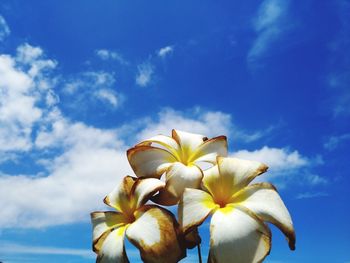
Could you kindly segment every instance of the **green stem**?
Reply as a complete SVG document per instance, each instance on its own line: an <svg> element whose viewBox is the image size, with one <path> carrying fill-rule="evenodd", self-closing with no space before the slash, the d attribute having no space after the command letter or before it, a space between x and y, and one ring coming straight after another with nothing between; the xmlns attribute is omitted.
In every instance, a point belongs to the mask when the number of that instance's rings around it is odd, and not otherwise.
<svg viewBox="0 0 350 263"><path fill-rule="evenodd" d="M202 263L201 251L200 244L198 244L197 247L198 255L199 263Z"/></svg>

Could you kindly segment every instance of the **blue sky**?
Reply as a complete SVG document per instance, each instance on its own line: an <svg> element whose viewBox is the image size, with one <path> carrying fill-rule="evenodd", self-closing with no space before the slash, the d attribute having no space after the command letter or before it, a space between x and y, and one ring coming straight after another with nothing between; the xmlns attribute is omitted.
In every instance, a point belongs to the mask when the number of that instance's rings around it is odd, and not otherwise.
<svg viewBox="0 0 350 263"><path fill-rule="evenodd" d="M265 262L275 263L310 262L350 262L350 216L348 199L350 142L350 2L345 0L305 1L272 0L256 1L102 1L81 0L73 1L1 0L0 8L0 262L94 262L95 257L91 250L91 230L89 212L99 209L106 209L101 200L125 174L132 174L125 155L126 149L141 140L158 133L169 134L172 128L214 136L224 134L228 136L231 155L266 162L270 167L269 172L261 178L276 185L292 216L297 234L296 251L290 252L281 233L274 226L272 252ZM203 236L203 257L208 253L208 225L204 224L201 229ZM128 253L132 262L137 262L137 252L128 244ZM189 251L189 257L182 262L196 262L196 251Z"/></svg>

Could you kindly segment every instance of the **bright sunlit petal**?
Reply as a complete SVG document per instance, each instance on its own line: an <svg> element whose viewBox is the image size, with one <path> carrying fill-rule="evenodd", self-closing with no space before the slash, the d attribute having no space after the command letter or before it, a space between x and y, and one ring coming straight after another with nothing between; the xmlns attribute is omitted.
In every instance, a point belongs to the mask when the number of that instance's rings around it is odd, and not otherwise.
<svg viewBox="0 0 350 263"><path fill-rule="evenodd" d="M266 257L270 250L270 230L259 219L252 214L249 214L239 208L226 207L216 211L213 215L210 225L210 258L209 262L224 263L230 262L241 263L261 262Z"/></svg>
<svg viewBox="0 0 350 263"><path fill-rule="evenodd" d="M275 188L271 184L267 183L257 183L259 184L254 184L247 187L242 190L235 196L233 198L236 202L240 202L241 205L247 208L253 212L264 221L272 223L278 227L285 235L287 237L290 249L295 250L295 234L293 225L292 220L288 211L286 207Z"/></svg>

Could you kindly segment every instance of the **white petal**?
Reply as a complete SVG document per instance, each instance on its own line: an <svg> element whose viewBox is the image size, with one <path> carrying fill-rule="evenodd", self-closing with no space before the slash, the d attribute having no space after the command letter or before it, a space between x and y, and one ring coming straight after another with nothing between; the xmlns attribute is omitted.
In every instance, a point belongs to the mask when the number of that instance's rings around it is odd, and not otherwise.
<svg viewBox="0 0 350 263"><path fill-rule="evenodd" d="M276 190L271 184L267 183L257 183L249 186L240 191L237 195L233 197L233 201L238 202L243 206L249 209L264 221L267 221L277 226L286 236L288 240L290 248L293 250L295 249L295 234L293 225L292 220L288 211L282 200Z"/></svg>
<svg viewBox="0 0 350 263"><path fill-rule="evenodd" d="M131 195L132 188L137 178L134 178L130 176L127 176L123 178L123 179L113 190L113 191L106 196L104 200L105 203L110 206L120 211L125 213L129 213L130 209L134 206L131 201L130 195Z"/></svg>
<svg viewBox="0 0 350 263"><path fill-rule="evenodd" d="M158 135L147 139L137 145L148 145L157 144L161 145L167 149L173 154L176 156L176 155L179 150L179 146L176 140L175 140L171 137L162 135Z"/></svg>
<svg viewBox="0 0 350 263"><path fill-rule="evenodd" d="M200 146L206 139L207 141L207 137L204 136L199 134L190 133L182 131L177 130L173 130L172 133L172 137L177 141L185 155L188 156L192 155L196 148Z"/></svg>
<svg viewBox="0 0 350 263"><path fill-rule="evenodd" d="M128 260L125 252L124 241L126 226L125 226L117 228L104 237L101 238L105 238L104 239L96 261L98 263L126 263L130 262Z"/></svg>
<svg viewBox="0 0 350 263"><path fill-rule="evenodd" d="M240 208L226 207L216 211L213 215L210 225L210 258L208 262L224 263L231 262L241 263L260 262L266 257L270 250L270 232L268 228L253 215L241 210Z"/></svg>
<svg viewBox="0 0 350 263"><path fill-rule="evenodd" d="M177 234L177 228L176 221L173 215L165 209L155 206L148 205L141 208L136 216L136 221L129 226L126 233L128 238L140 251L142 260L145 262L160 263L166 262L173 263L177 262L185 256L185 251L179 242Z"/></svg>
<svg viewBox="0 0 350 263"><path fill-rule="evenodd" d="M139 178L136 182L132 197L133 198L135 199L135 203L136 203L135 209L139 208L142 205L148 201L151 196L161 189L165 187L165 183L155 178Z"/></svg>
<svg viewBox="0 0 350 263"><path fill-rule="evenodd" d="M139 177L151 177L160 178L160 177L172 163L176 161L176 158L172 154L165 150L160 148L149 146L137 146L132 148L127 151L128 160L135 173Z"/></svg>
<svg viewBox="0 0 350 263"><path fill-rule="evenodd" d="M116 212L106 211L108 212L95 212L91 213L91 219L93 227L93 248L96 253L100 250L100 246L102 243L97 241L101 238L103 234L111 232L113 228L119 227L124 225L127 224L127 220L122 213Z"/></svg>
<svg viewBox="0 0 350 263"><path fill-rule="evenodd" d="M162 190L161 190L159 194L154 200L156 202L163 205L173 205L177 203L181 197L183 192L185 188L199 188L203 175L201 169L195 165L191 166L186 166L182 163L176 162L169 168L166 174L166 187Z"/></svg>
<svg viewBox="0 0 350 263"><path fill-rule="evenodd" d="M186 188L183 194L183 196L179 204L178 211L178 216L180 225L184 233L186 233L193 227L201 225L213 209L218 207L214 202L211 196L207 193L201 190L195 189Z"/></svg>
<svg viewBox="0 0 350 263"><path fill-rule="evenodd" d="M265 172L269 168L264 164L259 162L234 158L230 158L218 157L217 161L218 163L218 167L221 177L226 178L232 178L233 183L232 187L234 192L238 191L247 185L257 176Z"/></svg>
<svg viewBox="0 0 350 263"><path fill-rule="evenodd" d="M220 136L208 140L203 143L196 149L195 150L193 154L190 158L190 161L201 162L208 162L214 164L216 164L216 157L219 156L227 156L227 141L226 136Z"/></svg>

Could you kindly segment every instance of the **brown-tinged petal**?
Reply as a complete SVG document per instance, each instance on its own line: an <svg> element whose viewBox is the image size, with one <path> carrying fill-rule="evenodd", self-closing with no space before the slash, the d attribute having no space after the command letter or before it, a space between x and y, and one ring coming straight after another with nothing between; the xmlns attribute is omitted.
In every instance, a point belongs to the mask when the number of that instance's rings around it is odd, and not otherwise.
<svg viewBox="0 0 350 263"><path fill-rule="evenodd" d="M208 216L212 210L218 207L214 202L211 195L203 191L198 189L194 189L186 188L184 192L178 208L178 214L179 222L183 232L186 233L194 227L201 225Z"/></svg>
<svg viewBox="0 0 350 263"><path fill-rule="evenodd" d="M102 245L105 238L113 229L118 228L122 226L128 224L127 219L123 214L118 212L107 211L105 212L95 212L91 213L91 220L93 228L93 249L97 254L100 250Z"/></svg>
<svg viewBox="0 0 350 263"><path fill-rule="evenodd" d="M129 213L129 211L133 206L131 198L130 199L131 190L135 182L136 178L134 178L130 176L127 176L123 178L123 179L113 190L112 192L105 197L104 202L108 205L120 211L125 213Z"/></svg>
<svg viewBox="0 0 350 263"><path fill-rule="evenodd" d="M208 162L214 164L216 164L216 157L219 156L223 156L223 157L227 156L227 141L226 136L219 136L214 138L207 140L203 143L197 148L195 150L190 158L189 162Z"/></svg>
<svg viewBox="0 0 350 263"><path fill-rule="evenodd" d="M124 243L125 234L126 226L116 228L109 233L102 237L104 238L103 242L101 245L101 249L99 250L96 262L99 263L128 263L129 261L126 255Z"/></svg>
<svg viewBox="0 0 350 263"><path fill-rule="evenodd" d="M175 157L179 151L179 145L176 140L175 140L171 137L162 135L159 135L152 137L143 141L136 146L146 145L150 145L157 144L161 145L171 152Z"/></svg>
<svg viewBox="0 0 350 263"><path fill-rule="evenodd" d="M285 205L279 195L274 186L268 183L257 183L246 187L239 192L233 196L232 201L240 203L240 204L253 212L260 218L264 221L270 222L278 227L285 235L288 241L290 249L293 250L295 249L295 234L293 225L291 217Z"/></svg>
<svg viewBox="0 0 350 263"><path fill-rule="evenodd" d="M165 187L165 183L155 178L140 178L135 182L132 197L135 201L134 200L135 206L135 210L137 209L148 201L150 197L160 190Z"/></svg>
<svg viewBox="0 0 350 263"><path fill-rule="evenodd" d="M159 204L166 205L175 205L180 199L185 188L199 188L203 175L202 170L195 165L187 166L181 163L177 162L170 166L166 174L166 185L153 200Z"/></svg>
<svg viewBox="0 0 350 263"><path fill-rule="evenodd" d="M268 254L270 250L271 233L268 228L258 217L242 208L238 207L227 206L227 207L216 210L212 217L210 225L210 254L208 262L223 263L231 262L240 263L261 262Z"/></svg>
<svg viewBox="0 0 350 263"><path fill-rule="evenodd" d="M176 161L176 158L169 152L163 149L151 146L137 146L132 148L127 151L127 155L129 162L135 173L139 177L149 177L160 178L160 177L172 163Z"/></svg>
<svg viewBox="0 0 350 263"><path fill-rule="evenodd" d="M128 238L135 246L139 248L142 260L147 263L162 263L166 262L173 263L177 262L185 256L185 249L179 241L178 230L178 226L174 217L170 212L163 208L152 205L146 205L139 209L136 215L136 221L129 226L126 232Z"/></svg>

